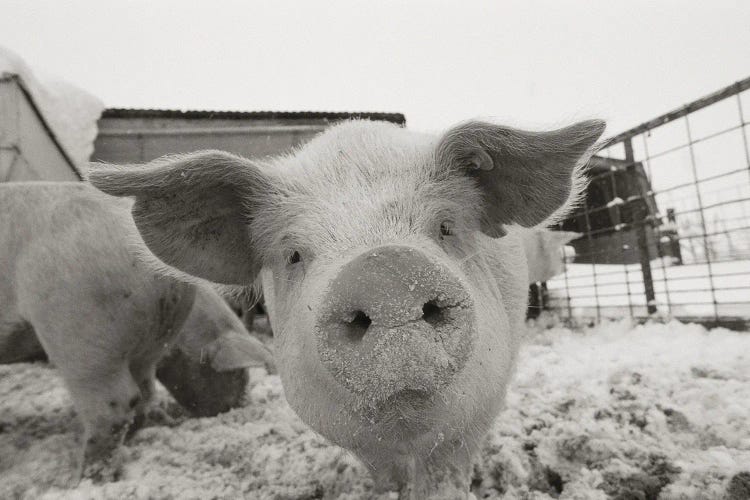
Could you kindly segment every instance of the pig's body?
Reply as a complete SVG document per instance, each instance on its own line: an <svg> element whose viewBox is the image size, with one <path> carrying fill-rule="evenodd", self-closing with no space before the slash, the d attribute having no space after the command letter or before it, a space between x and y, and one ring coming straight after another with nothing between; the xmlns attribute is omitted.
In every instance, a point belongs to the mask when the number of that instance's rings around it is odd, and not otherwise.
<svg viewBox="0 0 750 500"><path fill-rule="evenodd" d="M567 243L581 236L580 233L561 231L552 231L544 229L534 229L525 233L523 238L525 251L528 263L529 277L529 283L545 282L565 271L565 261L564 248Z"/></svg>
<svg viewBox="0 0 750 500"><path fill-rule="evenodd" d="M529 303L527 313L527 318L537 318L547 306L548 296L546 282L555 276L564 272L567 259L572 255L572 247L565 247L566 243L581 236L580 233L561 231L552 231L540 228L525 231L523 238L525 251L528 264L528 277L530 285L529 292Z"/></svg>
<svg viewBox="0 0 750 500"><path fill-rule="evenodd" d="M220 152L205 152L158 160L144 167L104 168L92 174L92 182L109 194L136 196L133 216L146 248L176 271L226 284L248 285L260 278L273 329L279 370L288 401L304 421L333 442L354 451L371 470L379 489L400 489L403 498L462 498L469 492L471 458L501 406L517 354L526 301L528 274L522 232L514 224L531 227L561 216L583 187L578 168L604 125L593 120L548 133L525 132L474 121L460 125L438 138L381 123L351 122L333 127L293 154L260 164Z"/></svg>
<svg viewBox="0 0 750 500"><path fill-rule="evenodd" d="M214 350L220 349L217 340L229 329L239 334L245 331L241 323L215 293L207 287L201 289L154 272L140 259L129 242L128 233L134 231L129 213L132 201L106 196L84 183L2 183L0 190L0 337L11 343L21 341L34 348L32 337L35 333L51 361L55 364L65 381L84 425L83 475L95 477L110 475L116 470L113 453L135 416L141 416L153 392L156 363L171 346L191 310L197 290L199 301L186 325L185 344L192 350L211 345ZM26 352L26 344L19 351Z"/></svg>

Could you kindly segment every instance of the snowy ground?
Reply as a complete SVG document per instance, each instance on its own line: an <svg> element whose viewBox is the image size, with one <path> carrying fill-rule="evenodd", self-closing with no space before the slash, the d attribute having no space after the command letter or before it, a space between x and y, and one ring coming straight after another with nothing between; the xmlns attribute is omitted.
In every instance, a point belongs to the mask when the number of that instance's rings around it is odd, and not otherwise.
<svg viewBox="0 0 750 500"><path fill-rule="evenodd" d="M632 327L625 321L578 332L560 328L530 327L515 380L509 393L507 409L499 416L476 463L474 486L478 498L675 499L750 498L750 334L675 323ZM53 370L42 364L0 365L0 498L176 498L368 499L371 484L362 467L345 451L329 445L302 424L285 403L278 377L256 372L246 407L213 418L186 419L163 392L158 402L177 418L173 427L155 424L138 432L124 448L124 477L117 482L97 486L86 480L73 490L64 488L71 476L78 426L68 396Z"/></svg>

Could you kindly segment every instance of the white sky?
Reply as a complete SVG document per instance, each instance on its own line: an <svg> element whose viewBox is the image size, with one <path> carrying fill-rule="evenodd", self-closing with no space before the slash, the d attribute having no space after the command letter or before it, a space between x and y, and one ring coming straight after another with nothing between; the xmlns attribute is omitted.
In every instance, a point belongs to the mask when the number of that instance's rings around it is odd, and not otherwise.
<svg viewBox="0 0 750 500"><path fill-rule="evenodd" d="M554 126L581 118L601 116L609 121L609 136L750 75L750 0L616 1L394 1L388 0L282 1L206 1L2 0L0 4L0 43L22 56L34 69L63 78L100 97L108 107L249 110L403 111L411 128L435 131L467 118L481 116L520 126Z"/></svg>

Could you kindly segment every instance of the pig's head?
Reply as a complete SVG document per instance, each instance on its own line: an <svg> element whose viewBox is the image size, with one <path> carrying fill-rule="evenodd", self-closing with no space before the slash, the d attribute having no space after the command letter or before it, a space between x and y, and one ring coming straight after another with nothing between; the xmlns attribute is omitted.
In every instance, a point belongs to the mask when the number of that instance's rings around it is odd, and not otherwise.
<svg viewBox="0 0 750 500"><path fill-rule="evenodd" d="M250 333L227 303L210 285L197 285L195 289L195 297L192 308L183 324L171 350L158 364L156 375L180 405L196 416L213 416L239 406L243 402L249 378L246 368L264 368L270 372L276 371L272 352Z"/></svg>
<svg viewBox="0 0 750 500"><path fill-rule="evenodd" d="M559 216L577 195L581 184L579 168L604 127L601 121L589 121L551 132L528 132L481 122L464 122L441 136L421 135L387 123L356 121L335 125L292 154L258 163L215 150L161 159L141 167L102 167L90 174L92 183L109 194L135 197L133 217L146 247L159 259L178 272L229 285L248 285L260 280L274 329L277 362L289 403L307 423L333 441L355 451L374 470L399 482L429 461L427 457L456 456L455 463L465 463L500 408L518 346L518 331L524 316L527 285L526 261L518 228L536 226Z"/></svg>
<svg viewBox="0 0 750 500"><path fill-rule="evenodd" d="M582 236L580 233L565 231L553 231L543 228L537 228L526 233L523 238L529 273L529 283L544 282L565 271L566 254L565 245L569 242Z"/></svg>

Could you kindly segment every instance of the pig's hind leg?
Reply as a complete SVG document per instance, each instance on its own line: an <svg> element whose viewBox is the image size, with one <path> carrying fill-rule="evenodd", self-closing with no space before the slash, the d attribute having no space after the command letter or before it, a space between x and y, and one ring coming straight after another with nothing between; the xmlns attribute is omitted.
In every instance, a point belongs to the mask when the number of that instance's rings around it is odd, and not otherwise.
<svg viewBox="0 0 750 500"><path fill-rule="evenodd" d="M134 416L134 409L141 400L140 390L129 369L129 362L134 342L134 317L127 301L118 296L118 287L128 289L108 260L96 254L87 254L86 259L76 254L66 254L65 249L78 248L77 243L69 244L64 241L58 245L30 247L18 265L18 314L32 325L51 362L56 366L71 395L73 403L84 428L81 458L77 475L99 480L110 480L118 475L121 452L118 448ZM59 238L67 237L64 231Z"/></svg>
<svg viewBox="0 0 750 500"><path fill-rule="evenodd" d="M147 420L151 422L157 421L159 424L170 425L174 424L174 420L170 417L166 411L155 407L151 404L155 393L155 384L156 362L154 359L147 359L139 362L131 363L130 370L139 388L142 397L134 409L135 413L133 423L130 428L127 435L127 439L136 431L144 426Z"/></svg>
<svg viewBox="0 0 750 500"><path fill-rule="evenodd" d="M113 332L99 326L107 322L91 311L87 314L70 314L48 302L41 307L28 308L38 336L52 362L64 380L69 391L75 408L84 428L82 450L76 478L85 477L100 481L111 480L119 474L119 459L118 448L134 416L134 410L141 400L140 390L130 372L125 349L114 341Z"/></svg>
<svg viewBox="0 0 750 500"><path fill-rule="evenodd" d="M136 408L140 405L142 399L140 390L132 376L126 363L122 363L119 367L105 371L93 371L87 376L80 378L64 375L75 404L84 426L83 445L78 477L90 478L96 481L110 481L116 479L119 474L121 465L120 447L133 420Z"/></svg>

